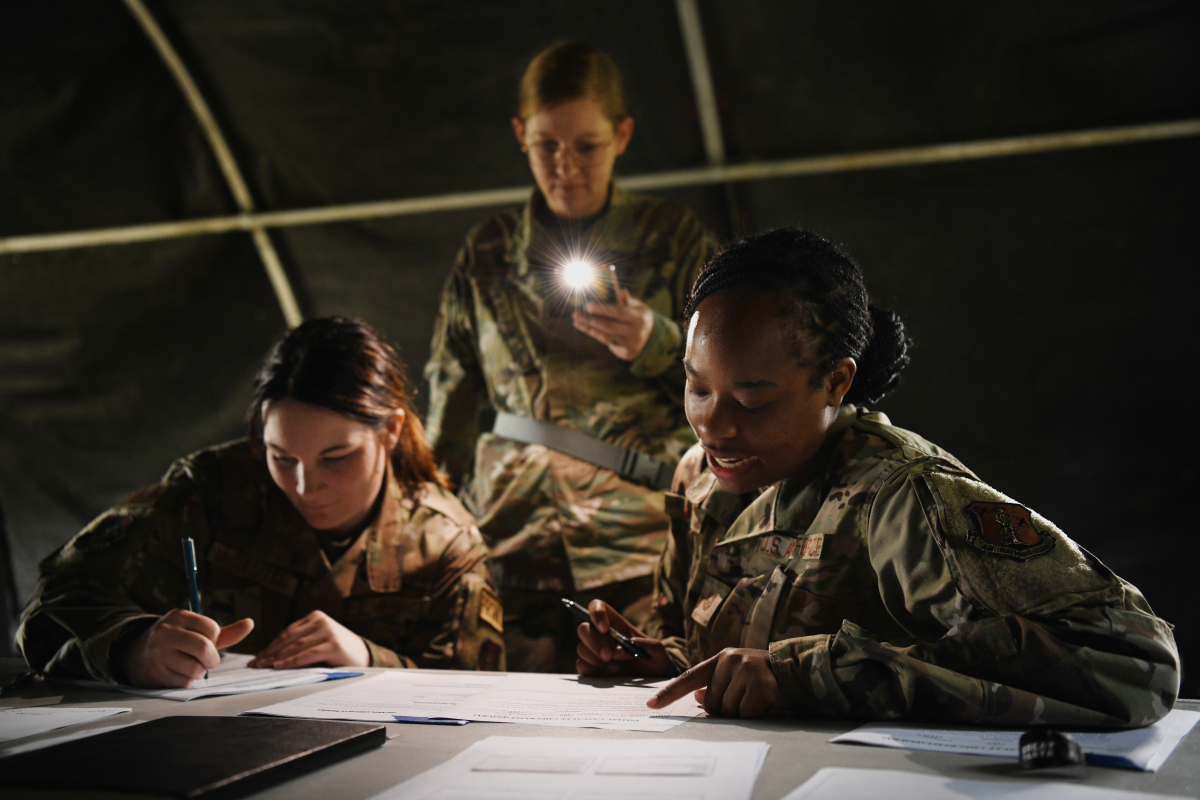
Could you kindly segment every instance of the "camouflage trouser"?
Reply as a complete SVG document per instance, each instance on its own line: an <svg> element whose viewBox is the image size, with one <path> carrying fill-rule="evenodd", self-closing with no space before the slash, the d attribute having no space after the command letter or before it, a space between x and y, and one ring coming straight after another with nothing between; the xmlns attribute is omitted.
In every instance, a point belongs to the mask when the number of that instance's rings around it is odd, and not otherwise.
<svg viewBox="0 0 1200 800"><path fill-rule="evenodd" d="M578 620L562 606L560 592L531 591L502 589L501 594L504 611L504 633L507 667L508 671L575 673ZM572 599L585 606L597 597L615 608L635 626L642 627L651 610L652 575L640 577L572 594Z"/></svg>

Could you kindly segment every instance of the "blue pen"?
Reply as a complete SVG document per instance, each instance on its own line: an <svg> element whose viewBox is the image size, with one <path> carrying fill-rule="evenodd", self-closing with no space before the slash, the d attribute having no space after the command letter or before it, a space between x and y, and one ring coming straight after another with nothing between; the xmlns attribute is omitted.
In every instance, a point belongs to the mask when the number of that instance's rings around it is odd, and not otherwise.
<svg viewBox="0 0 1200 800"><path fill-rule="evenodd" d="M183 537L182 542L185 571L185 575L190 595L190 609L193 613L202 614L197 579L197 571L194 544L192 537ZM209 677L206 669L205 680Z"/></svg>

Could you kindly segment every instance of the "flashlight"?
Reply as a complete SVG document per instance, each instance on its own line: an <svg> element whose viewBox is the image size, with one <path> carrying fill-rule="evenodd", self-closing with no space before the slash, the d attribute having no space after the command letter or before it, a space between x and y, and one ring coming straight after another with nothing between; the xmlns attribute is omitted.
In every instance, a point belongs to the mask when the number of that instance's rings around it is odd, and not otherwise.
<svg viewBox="0 0 1200 800"><path fill-rule="evenodd" d="M572 259L562 265L560 275L563 282L569 289L576 303L580 304L587 298L593 297L601 303L615 303L617 298L616 289L615 265L609 264L601 267L580 259Z"/></svg>
<svg viewBox="0 0 1200 800"><path fill-rule="evenodd" d="M563 266L562 277L565 283L574 291L580 291L590 286L594 278L595 272L594 266L584 261L576 259L568 262Z"/></svg>

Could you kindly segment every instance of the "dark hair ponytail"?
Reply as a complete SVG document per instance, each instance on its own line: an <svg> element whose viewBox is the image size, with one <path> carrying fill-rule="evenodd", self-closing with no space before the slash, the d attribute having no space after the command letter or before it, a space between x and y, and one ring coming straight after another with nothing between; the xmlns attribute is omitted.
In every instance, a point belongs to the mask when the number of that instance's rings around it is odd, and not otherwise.
<svg viewBox="0 0 1200 800"><path fill-rule="evenodd" d="M869 310L872 326L871 338L857 361L858 368L854 381L844 400L856 405L877 403L901 382L901 373L911 360L908 353L912 341L907 337L901 317L893 311L870 305Z"/></svg>
<svg viewBox="0 0 1200 800"><path fill-rule="evenodd" d="M856 361L857 373L843 401L854 404L876 404L900 383L901 372L909 362L908 351L912 344L897 313L870 305L860 268L841 248L814 233L789 227L738 240L724 248L704 266L693 286L684 313L689 319L706 296L725 289L746 286L779 295L782 314L793 340L793 351L798 360L812 363L814 382L822 382L839 360L849 357Z"/></svg>
<svg viewBox="0 0 1200 800"><path fill-rule="evenodd" d="M263 432L263 410L266 403L288 397L331 410L380 430L397 410L404 410L405 416L399 439L392 455L394 473L398 481L412 492L422 483L431 482L445 487L450 483L438 470L434 457L426 441L423 427L409 400L403 364L396 352L367 324L358 320L330 317L307 321L284 335L271 348L257 377L247 419L252 443L261 448Z"/></svg>

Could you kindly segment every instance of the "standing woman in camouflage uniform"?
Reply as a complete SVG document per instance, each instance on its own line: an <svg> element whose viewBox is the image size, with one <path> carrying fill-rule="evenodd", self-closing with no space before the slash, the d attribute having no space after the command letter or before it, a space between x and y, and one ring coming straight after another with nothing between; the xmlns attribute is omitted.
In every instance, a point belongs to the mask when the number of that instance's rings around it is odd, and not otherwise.
<svg viewBox="0 0 1200 800"><path fill-rule="evenodd" d="M1046 519L983 483L951 454L867 408L894 388L907 361L908 342L898 315L870 306L859 269L842 251L814 234L787 228L735 243L706 265L689 298L687 415L700 439L676 471L673 531L657 572L655 616L642 633L601 602L591 604L592 622L579 626L579 670L586 674L667 674L683 671L650 705L659 706L695 690L709 713L753 717L777 708L811 716L889 719L908 716L967 723L1134 726L1150 724L1169 712L1179 691L1179 656L1168 624L1154 616L1144 597ZM650 662L632 660L597 632L611 625L634 636L654 656Z"/></svg>
<svg viewBox="0 0 1200 800"><path fill-rule="evenodd" d="M518 115L512 124L522 151L527 152L537 187L523 208L485 220L470 232L444 287L426 375L431 387L427 428L438 462L461 487L460 496L480 520L505 608L505 636L510 669L530 671L572 671L574 663L574 625L561 609L560 597L602 598L635 617L647 610L653 568L669 527L661 493L682 453L695 441L682 409L682 313L688 287L716 247L712 235L687 208L661 200L628 194L612 182L613 161L625 150L633 133L616 67L606 53L567 42L550 48L532 60L520 84ZM616 287L610 298L599 285L575 305L561 267L572 259L615 268Z"/></svg>
<svg viewBox="0 0 1200 800"><path fill-rule="evenodd" d="M284 336L272 349L258 377L249 416L251 437L198 452L176 462L159 484L141 490L101 516L42 563L39 584L23 615L18 641L31 668L48 674L162 687L185 686L219 663L218 650L229 647L257 655L251 666L285 669L313 664L389 667L504 668L499 602L491 588L486 549L471 517L444 485L405 392L403 366L395 352L362 322L332 318L309 321ZM189 612L181 543L184 536L194 539L203 615Z"/></svg>

